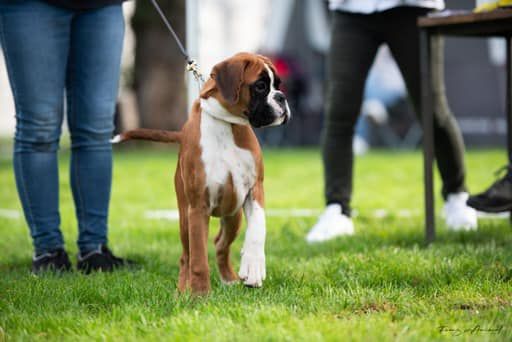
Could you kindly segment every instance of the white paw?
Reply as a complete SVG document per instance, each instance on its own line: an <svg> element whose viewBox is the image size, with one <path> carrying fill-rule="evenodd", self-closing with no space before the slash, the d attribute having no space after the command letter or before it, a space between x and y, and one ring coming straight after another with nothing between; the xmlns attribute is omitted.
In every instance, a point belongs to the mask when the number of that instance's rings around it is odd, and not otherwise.
<svg viewBox="0 0 512 342"><path fill-rule="evenodd" d="M264 252L258 252L250 251L243 249L242 254L239 275L243 282L246 286L255 287L261 287L266 276L265 257Z"/></svg>

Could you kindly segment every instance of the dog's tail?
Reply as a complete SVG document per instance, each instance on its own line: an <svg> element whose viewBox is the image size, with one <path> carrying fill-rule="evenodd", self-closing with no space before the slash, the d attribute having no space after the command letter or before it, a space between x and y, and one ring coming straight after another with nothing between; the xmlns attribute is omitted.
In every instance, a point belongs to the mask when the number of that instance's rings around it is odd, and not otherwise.
<svg viewBox="0 0 512 342"><path fill-rule="evenodd" d="M160 130L150 129L136 129L117 135L111 139L111 143L116 143L123 142L129 140L148 140L157 142L170 143L181 143L181 132L173 131Z"/></svg>

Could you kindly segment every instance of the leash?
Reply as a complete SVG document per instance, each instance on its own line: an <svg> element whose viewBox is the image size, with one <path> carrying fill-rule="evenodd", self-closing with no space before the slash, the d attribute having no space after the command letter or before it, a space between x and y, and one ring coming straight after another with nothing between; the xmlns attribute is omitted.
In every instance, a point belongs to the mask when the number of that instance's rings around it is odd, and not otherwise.
<svg viewBox="0 0 512 342"><path fill-rule="evenodd" d="M156 10L159 14L178 46L182 55L183 55L187 64L187 71L191 72L198 83L199 89L205 81L200 69L196 61L192 60L189 56L186 50L166 17L158 4L156 0L152 0L152 3Z"/></svg>

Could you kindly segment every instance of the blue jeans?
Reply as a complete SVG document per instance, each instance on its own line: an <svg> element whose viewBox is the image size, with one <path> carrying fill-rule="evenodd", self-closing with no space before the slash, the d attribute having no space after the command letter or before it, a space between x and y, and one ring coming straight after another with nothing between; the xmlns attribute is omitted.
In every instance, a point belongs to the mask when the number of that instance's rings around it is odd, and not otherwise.
<svg viewBox="0 0 512 342"><path fill-rule="evenodd" d="M81 252L87 252L107 242L107 225L112 173L112 153L110 140L113 130L113 117L118 90L122 45L124 33L124 22L121 5L108 6L93 10L77 11L53 6L41 1L0 1L0 38L5 58L16 109L16 126L13 163L18 192L37 254L63 247L64 243L60 227L59 200L58 150L63 118L64 100L71 139L71 155L70 180L79 228L78 246Z"/></svg>

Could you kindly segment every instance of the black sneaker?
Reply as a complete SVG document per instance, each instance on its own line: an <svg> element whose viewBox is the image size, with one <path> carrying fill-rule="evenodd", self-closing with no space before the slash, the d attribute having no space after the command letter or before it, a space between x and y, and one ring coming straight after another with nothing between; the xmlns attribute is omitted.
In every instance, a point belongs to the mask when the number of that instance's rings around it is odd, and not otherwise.
<svg viewBox="0 0 512 342"><path fill-rule="evenodd" d="M498 170L508 169L507 175L493 183L486 191L476 195L470 196L467 202L468 206L480 211L494 213L512 211L512 166L508 166Z"/></svg>
<svg viewBox="0 0 512 342"><path fill-rule="evenodd" d="M96 271L110 272L118 268L132 265L135 264L131 261L114 256L107 246L101 244L97 249L87 253L84 255L79 254L78 257L77 269L87 274Z"/></svg>
<svg viewBox="0 0 512 342"><path fill-rule="evenodd" d="M37 255L34 255L32 262L32 273L37 274L47 271L60 272L71 271L71 264L69 260L68 256L65 250L61 248L55 250Z"/></svg>

